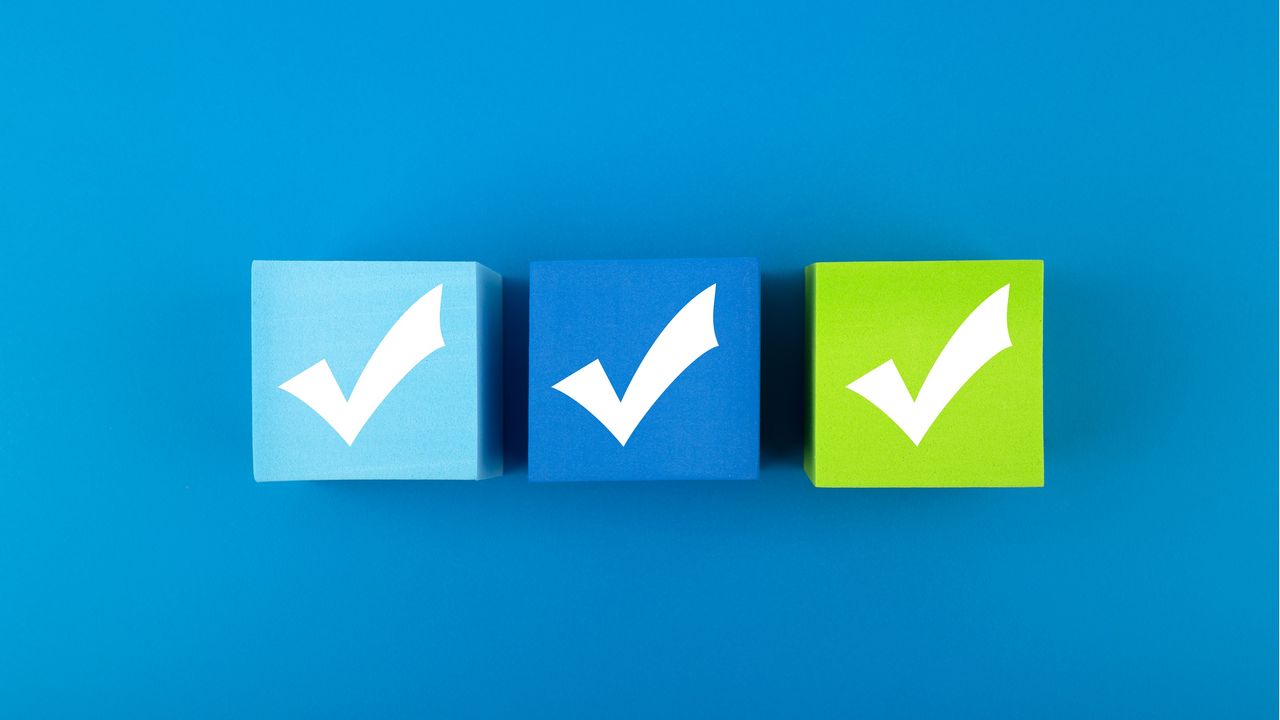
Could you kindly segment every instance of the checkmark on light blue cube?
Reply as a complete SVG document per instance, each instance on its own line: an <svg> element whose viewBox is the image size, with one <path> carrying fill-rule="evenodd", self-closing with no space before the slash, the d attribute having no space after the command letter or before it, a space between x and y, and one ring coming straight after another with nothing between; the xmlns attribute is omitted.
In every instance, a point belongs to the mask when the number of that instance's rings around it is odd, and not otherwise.
<svg viewBox="0 0 1280 720"><path fill-rule="evenodd" d="M501 278L483 266L468 262L352 262L256 261L252 267L252 379L254 474L258 481L334 479L476 479L501 474Z"/></svg>
<svg viewBox="0 0 1280 720"><path fill-rule="evenodd" d="M758 475L760 279L757 260L751 258L718 259L536 262L530 267L529 476L532 481L752 479Z"/></svg>

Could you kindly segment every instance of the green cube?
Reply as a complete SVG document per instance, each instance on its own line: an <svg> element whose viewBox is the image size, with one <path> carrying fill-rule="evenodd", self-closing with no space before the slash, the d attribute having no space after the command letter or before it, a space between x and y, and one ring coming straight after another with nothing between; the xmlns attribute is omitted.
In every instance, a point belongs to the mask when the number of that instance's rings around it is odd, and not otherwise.
<svg viewBox="0 0 1280 720"><path fill-rule="evenodd" d="M806 268L807 378L807 429L804 466L813 484L820 487L1026 487L1043 485L1042 345L1043 261L949 261L945 262L859 262L817 263Z"/></svg>

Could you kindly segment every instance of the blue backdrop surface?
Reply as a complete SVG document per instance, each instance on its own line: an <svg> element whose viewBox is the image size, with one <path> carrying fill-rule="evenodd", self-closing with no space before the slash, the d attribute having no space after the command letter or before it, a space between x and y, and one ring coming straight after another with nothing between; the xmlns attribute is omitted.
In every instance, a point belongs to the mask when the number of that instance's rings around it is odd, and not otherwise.
<svg viewBox="0 0 1280 720"><path fill-rule="evenodd" d="M0 233L5 251L0 539L0 716L13 717L676 716L1275 717L1277 701L1277 354L1276 11L1275 2L887 3L346 3L71 4L9 0L0 9ZM250 451L249 267L253 258L480 260L505 276L507 476L483 482L253 484ZM802 266L815 260L1000 258L1044 258L1046 487L1028 491L818 491L800 471ZM523 475L527 261L535 258L759 256L763 278L761 477L756 483L526 483Z"/></svg>

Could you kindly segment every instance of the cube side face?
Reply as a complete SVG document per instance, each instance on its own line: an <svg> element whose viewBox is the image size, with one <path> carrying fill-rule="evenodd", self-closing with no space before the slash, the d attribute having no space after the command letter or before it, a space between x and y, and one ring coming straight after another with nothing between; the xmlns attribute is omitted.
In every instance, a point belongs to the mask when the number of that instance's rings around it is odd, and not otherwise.
<svg viewBox="0 0 1280 720"><path fill-rule="evenodd" d="M257 481L351 479L474 479L479 476L480 426L478 289L474 263L257 261L252 267L252 381L254 470ZM374 391L354 403L357 380L378 361L374 354L395 325L440 285L438 319L443 344L409 368L386 394ZM281 386L306 371L315 373L310 404ZM344 419L362 418L360 406L373 407L350 444L336 429ZM330 408L324 417L310 406L330 382L324 372L331 373ZM419 323L435 324L430 312L414 316ZM417 327L405 337L421 337L423 330Z"/></svg>
<svg viewBox="0 0 1280 720"><path fill-rule="evenodd" d="M758 264L754 258L729 259L537 262L530 267L529 401L529 475L530 481L755 479L758 475L759 435L760 278ZM652 347L658 357L651 358L645 375L662 376L654 368L696 345L693 341L660 352L658 340L668 326L680 326L688 337L706 329L700 318L714 326L714 345L691 361L647 404L641 393L626 395ZM594 409L602 415L636 413L639 418L623 441L579 401L555 386L597 361L611 388L600 385L605 401ZM714 284L713 297L703 294Z"/></svg>
<svg viewBox="0 0 1280 720"><path fill-rule="evenodd" d="M812 265L805 267L805 343L804 414L803 469L812 482L816 482L817 475L815 445L815 404L813 380L817 355L815 345L815 319L817 266Z"/></svg>
<svg viewBox="0 0 1280 720"><path fill-rule="evenodd" d="M502 279L500 275L481 265L477 265L477 323L480 329L478 336L478 371L480 379L478 387L479 427L479 439L477 476L482 479L501 475L503 471L503 350Z"/></svg>
<svg viewBox="0 0 1280 720"><path fill-rule="evenodd" d="M1043 265L1041 261L973 261L947 262L822 263L811 268L808 291L812 305L812 356L810 367L812 428L806 455L812 481L819 487L1031 487L1043 485L1042 343ZM988 332L987 350L995 352L971 373L955 350L941 354L972 315L991 320L984 326L974 320L970 327L996 327L1001 304L1009 346L1004 348L996 331ZM949 373L963 378L952 396L944 389ZM981 334L967 331L962 335L982 347ZM922 386L933 375L931 397L922 397ZM926 405L941 408L929 423ZM875 383L861 380L876 370ZM896 407L890 395L904 393ZM914 428L918 445L905 428Z"/></svg>

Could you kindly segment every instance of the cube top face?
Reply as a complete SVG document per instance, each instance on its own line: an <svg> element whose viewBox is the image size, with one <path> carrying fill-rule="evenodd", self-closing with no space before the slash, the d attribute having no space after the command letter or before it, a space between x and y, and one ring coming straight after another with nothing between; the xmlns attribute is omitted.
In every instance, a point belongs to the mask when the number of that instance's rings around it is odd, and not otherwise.
<svg viewBox="0 0 1280 720"><path fill-rule="evenodd" d="M817 487L1004 487L1043 486L1042 350L1043 266L1042 261L972 261L964 262L874 262L818 263L805 269L809 363L805 470Z"/></svg>
<svg viewBox="0 0 1280 720"><path fill-rule="evenodd" d="M760 283L758 263L754 258L725 259L535 262L530 267L529 438L529 477L531 481L753 479L758 476Z"/></svg>
<svg viewBox="0 0 1280 720"><path fill-rule="evenodd" d="M252 382L254 469L257 481L331 479L475 479L500 473L500 374L501 278L482 266L468 262L341 262L255 261L252 267Z"/></svg>

